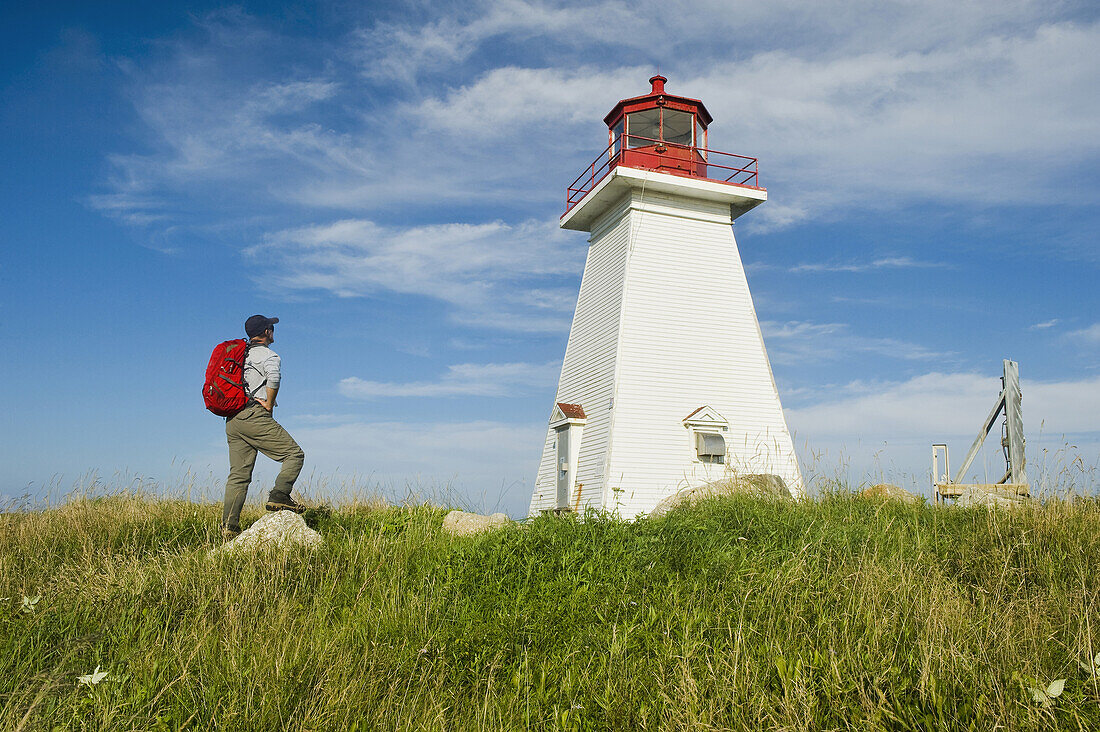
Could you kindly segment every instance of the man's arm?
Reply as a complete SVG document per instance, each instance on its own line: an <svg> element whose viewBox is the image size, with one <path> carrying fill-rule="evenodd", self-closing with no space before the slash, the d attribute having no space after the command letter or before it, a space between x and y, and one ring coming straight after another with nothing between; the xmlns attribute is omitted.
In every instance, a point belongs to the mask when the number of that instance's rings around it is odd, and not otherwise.
<svg viewBox="0 0 1100 732"><path fill-rule="evenodd" d="M276 404L276 396L279 388L271 388L270 386L266 388L267 400L258 400L262 406L266 408L269 412L273 412L274 407Z"/></svg>
<svg viewBox="0 0 1100 732"><path fill-rule="evenodd" d="M281 381L281 358L276 354L273 353L264 363L264 369L267 383L266 388L266 400L258 400L269 412L273 412L273 410L276 405L276 396L278 392Z"/></svg>

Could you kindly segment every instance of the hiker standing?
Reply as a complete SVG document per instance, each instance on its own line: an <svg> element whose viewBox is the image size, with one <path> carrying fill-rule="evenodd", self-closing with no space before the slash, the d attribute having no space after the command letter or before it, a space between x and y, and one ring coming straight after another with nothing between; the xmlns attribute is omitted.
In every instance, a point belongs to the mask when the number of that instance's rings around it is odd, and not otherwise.
<svg viewBox="0 0 1100 732"><path fill-rule="evenodd" d="M274 326L280 319L253 314L245 323L246 335L250 338L244 365L244 378L248 400L244 408L226 419L226 431L230 460L230 472L227 480L223 504L222 532L228 539L240 533L239 518L251 479L258 451L281 464L281 468L264 508L270 511L290 510L300 513L306 509L291 497L291 490L304 464L304 452L292 437L273 417L281 376L281 358L269 347L274 341Z"/></svg>

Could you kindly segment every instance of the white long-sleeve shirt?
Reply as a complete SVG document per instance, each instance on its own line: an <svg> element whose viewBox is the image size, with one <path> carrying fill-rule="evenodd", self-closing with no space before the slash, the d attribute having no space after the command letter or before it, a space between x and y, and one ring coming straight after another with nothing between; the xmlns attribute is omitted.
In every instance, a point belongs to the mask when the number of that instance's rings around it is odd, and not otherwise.
<svg viewBox="0 0 1100 732"><path fill-rule="evenodd" d="M281 357L266 345L253 345L249 348L245 364L244 375L249 397L267 400L266 388L278 389L281 379Z"/></svg>

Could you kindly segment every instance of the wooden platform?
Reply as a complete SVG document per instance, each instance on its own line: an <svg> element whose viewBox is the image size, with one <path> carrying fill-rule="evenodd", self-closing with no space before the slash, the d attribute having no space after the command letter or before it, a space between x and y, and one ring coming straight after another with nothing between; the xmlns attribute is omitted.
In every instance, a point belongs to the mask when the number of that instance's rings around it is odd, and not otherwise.
<svg viewBox="0 0 1100 732"><path fill-rule="evenodd" d="M1025 484L963 484L947 483L945 484L936 484L935 487L939 498L958 498L965 490L973 489L985 492L1005 495L1017 498L1030 498L1029 486Z"/></svg>

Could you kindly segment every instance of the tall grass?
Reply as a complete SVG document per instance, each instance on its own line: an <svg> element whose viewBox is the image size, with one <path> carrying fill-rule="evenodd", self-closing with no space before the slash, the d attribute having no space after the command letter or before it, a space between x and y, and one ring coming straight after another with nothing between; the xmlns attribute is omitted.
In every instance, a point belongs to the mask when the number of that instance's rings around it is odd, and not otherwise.
<svg viewBox="0 0 1100 732"><path fill-rule="evenodd" d="M1059 501L1011 512L870 502L838 493L797 504L735 496L633 523L591 513L582 521L547 517L489 535L454 540L441 531L443 508L348 506L315 520L326 541L322 550L208 558L220 509L216 505L127 496L75 500L55 510L0 515L0 667L0 729L297 729L301 730L572 729L1100 729L1100 680L1082 665L1100 651L1100 505L1094 500ZM1064 677L1064 692L1044 705L1030 691ZM109 675L97 685L77 683L99 665Z"/></svg>

